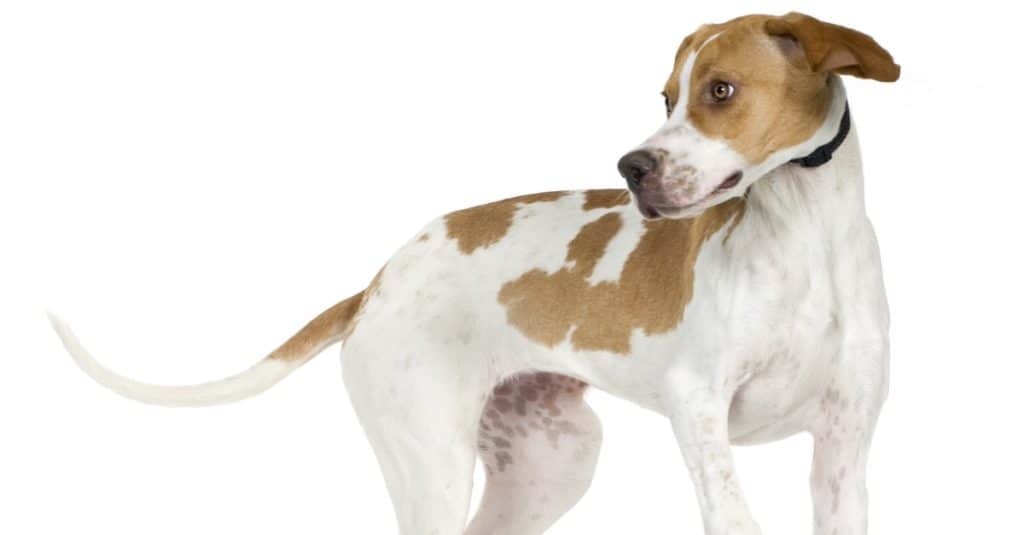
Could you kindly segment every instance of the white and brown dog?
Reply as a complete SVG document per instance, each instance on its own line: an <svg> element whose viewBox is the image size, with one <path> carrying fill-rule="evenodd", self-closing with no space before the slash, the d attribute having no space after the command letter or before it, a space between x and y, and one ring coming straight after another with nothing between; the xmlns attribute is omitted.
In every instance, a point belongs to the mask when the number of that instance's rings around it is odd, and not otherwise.
<svg viewBox="0 0 1024 535"><path fill-rule="evenodd" d="M859 32L795 13L784 16L750 16L702 27L683 41L665 89L668 122L618 164L630 189L533 194L458 211L432 222L396 253L366 289L325 311L253 368L232 378L195 386L152 386L119 376L94 360L59 319L53 323L70 353L91 377L118 393L150 404L200 406L239 400L263 392L331 344L344 340L342 362L347 390L380 462L403 535L541 534L581 497L591 482L601 440L600 422L582 397L588 384L668 416L693 480L708 534L758 534L734 472L730 444L768 442L805 430L814 436L812 483L815 534L863 534L866 530L865 466L874 426L888 389L888 313L876 240L865 210L860 156L839 73L889 82L898 79L900 69L874 40ZM480 510L466 528L474 463L478 454L487 467L487 484Z"/></svg>

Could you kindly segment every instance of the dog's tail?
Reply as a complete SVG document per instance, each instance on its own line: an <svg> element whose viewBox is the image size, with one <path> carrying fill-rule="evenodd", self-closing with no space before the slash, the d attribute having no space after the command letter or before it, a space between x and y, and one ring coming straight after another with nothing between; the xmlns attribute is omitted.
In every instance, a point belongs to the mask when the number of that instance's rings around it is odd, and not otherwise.
<svg viewBox="0 0 1024 535"><path fill-rule="evenodd" d="M272 353L242 373L216 381L194 385L170 386L146 384L120 375L103 366L87 352L67 324L53 314L49 314L52 325L67 350L85 373L102 385L125 397L149 404L178 407L199 407L233 402L248 398L267 390L324 349L346 337L353 319L362 305L364 292L361 292L331 307L312 320Z"/></svg>

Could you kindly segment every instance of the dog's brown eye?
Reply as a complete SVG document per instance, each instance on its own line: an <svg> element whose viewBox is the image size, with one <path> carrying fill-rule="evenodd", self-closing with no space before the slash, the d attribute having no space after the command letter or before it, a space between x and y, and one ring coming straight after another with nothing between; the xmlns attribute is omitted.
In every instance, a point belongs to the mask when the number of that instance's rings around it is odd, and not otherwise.
<svg viewBox="0 0 1024 535"><path fill-rule="evenodd" d="M733 95L735 91L734 86L726 82L719 81L712 84L710 91L711 98L716 102L723 102L729 100Z"/></svg>
<svg viewBox="0 0 1024 535"><path fill-rule="evenodd" d="M671 115L671 113L673 109L672 103L670 98L667 93L662 93L666 110L667 115Z"/></svg>

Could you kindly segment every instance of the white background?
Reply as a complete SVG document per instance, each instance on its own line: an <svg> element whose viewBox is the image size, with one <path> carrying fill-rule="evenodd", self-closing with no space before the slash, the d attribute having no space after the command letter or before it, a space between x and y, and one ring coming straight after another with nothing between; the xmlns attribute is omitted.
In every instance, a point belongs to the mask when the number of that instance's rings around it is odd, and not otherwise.
<svg viewBox="0 0 1024 535"><path fill-rule="evenodd" d="M531 191L620 186L614 163L664 119L660 91L679 41L699 25L754 11L780 14L795 8L872 34L904 67L896 85L855 80L847 83L865 157L869 212L879 232L892 310L892 390L877 433L870 470L872 533L1009 533L1020 529L1021 463L1021 213L1020 19L1001 3L971 2L952 9L914 2L518 2L94 1L6 1L0 7L0 312L0 532L8 534L79 533L148 534L395 533L394 522L378 467L346 401L334 347L261 398L203 411L152 408L118 398L89 381L68 359L43 318L46 307L64 314L94 353L119 372L157 383L204 381L238 371L262 356L320 310L363 287L392 252L427 221L454 209ZM595 391L590 398L605 422L606 442L592 491L551 533L699 533L699 512L669 427L662 418ZM746 493L766 534L810 533L809 440L802 436L736 452Z"/></svg>

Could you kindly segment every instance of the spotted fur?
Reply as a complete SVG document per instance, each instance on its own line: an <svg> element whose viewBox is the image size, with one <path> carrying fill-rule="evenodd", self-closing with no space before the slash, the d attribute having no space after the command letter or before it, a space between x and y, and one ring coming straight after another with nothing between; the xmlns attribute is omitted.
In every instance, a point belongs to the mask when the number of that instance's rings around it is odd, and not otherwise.
<svg viewBox="0 0 1024 535"><path fill-rule="evenodd" d="M624 190L555 192L519 197L455 212L430 223L391 258L366 290L330 308L251 370L219 382L181 387L148 386L108 371L87 353L64 323L54 318L54 326L79 365L95 379L127 397L166 405L205 405L237 400L265 390L329 344L343 339L343 377L354 407L381 464L403 535L541 534L583 495L590 483L601 442L600 422L583 398L589 385L664 414L670 421L692 478L708 535L754 535L760 532L745 502L731 457L731 443L762 443L805 431L813 434L815 446L811 481L816 535L864 535L866 531L866 460L874 425L888 389L888 313L876 240L864 207L860 158L855 126L828 164L813 169L786 164L834 137L847 100L839 73L890 81L899 75L891 57L866 35L797 14L780 17L753 16L701 28L682 43L666 91L674 108L665 124L641 145L665 161L658 194L667 219L646 220ZM736 79L744 96L731 107L708 108L701 94L708 81L725 75ZM483 460L488 478L481 508L466 527L474 461ZM716 184L738 170L743 181L722 191Z"/></svg>

